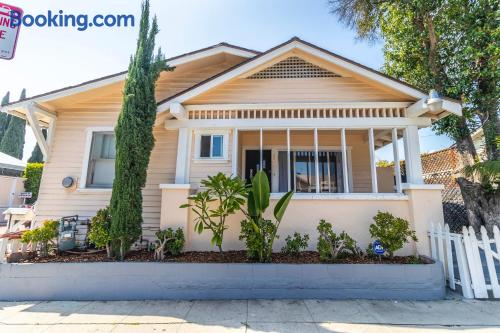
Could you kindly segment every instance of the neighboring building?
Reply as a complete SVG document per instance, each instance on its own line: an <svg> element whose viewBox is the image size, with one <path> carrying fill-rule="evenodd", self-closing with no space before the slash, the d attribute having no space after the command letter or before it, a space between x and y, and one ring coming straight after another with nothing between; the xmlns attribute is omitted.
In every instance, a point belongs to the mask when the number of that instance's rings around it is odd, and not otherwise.
<svg viewBox="0 0 500 333"><path fill-rule="evenodd" d="M426 184L443 184L444 188L442 195L444 218L445 223L449 224L452 230L457 232L461 230L463 225L468 225L467 215L459 186L456 180L457 172L463 168L456 148L453 146L448 148L427 154L422 154L422 161L423 177Z"/></svg>
<svg viewBox="0 0 500 333"><path fill-rule="evenodd" d="M481 160L486 160L485 141L483 130L484 129L480 128L471 135L477 154Z"/></svg>
<svg viewBox="0 0 500 333"><path fill-rule="evenodd" d="M9 155L0 152L0 214L8 208L11 207L17 207L23 203L23 200L19 198L19 194L24 191L23 172L26 166L26 163ZM4 218L4 215L0 215L0 235L7 222Z"/></svg>
<svg viewBox="0 0 500 333"><path fill-rule="evenodd" d="M149 165L147 183L143 191L143 237L154 240L154 232L160 228L182 226L186 232L186 250L206 250L210 248L209 235L193 233L193 213L179 207L207 175L223 172L248 179L261 168L270 176L273 205L286 190L296 191L280 229L281 236L276 249L282 245L286 235L297 231L311 235L311 248L315 247L317 223L323 218L333 223L336 230L345 230L364 247L370 240L368 227L377 211L388 211L409 220L420 241L405 248L404 252L428 253L427 229L430 222L443 223L440 186L423 184L417 129L430 126L433 120L451 114L461 115L461 103L450 99L437 100L442 108L428 101L428 93L297 38L294 38L263 53L223 43L169 59L169 64L176 67L174 71L162 73L157 83L158 113L154 131L156 141ZM36 221L75 214L90 218L99 209L109 204L114 173L115 141L113 130L121 108L125 72L109 76L34 97L2 107L8 113L27 119L46 158L36 210ZM389 186L390 193L380 193L373 150L394 142L402 136L404 140L407 161L406 184L397 173L395 190ZM238 239L241 215L230 217L224 241L225 250L240 249L244 246ZM75 184L62 187L62 179L71 177ZM47 140L41 133L41 127L49 128Z"/></svg>
<svg viewBox="0 0 500 333"><path fill-rule="evenodd" d="M464 166L454 144L451 147L430 153L422 154L422 163L423 177L426 184L440 184L444 185L444 189L442 193L444 219L453 231L460 231L463 226L468 226L468 221L467 214L459 185L456 180L456 178ZM484 141L483 130L479 129L472 134L472 138L477 153L480 158L485 158Z"/></svg>

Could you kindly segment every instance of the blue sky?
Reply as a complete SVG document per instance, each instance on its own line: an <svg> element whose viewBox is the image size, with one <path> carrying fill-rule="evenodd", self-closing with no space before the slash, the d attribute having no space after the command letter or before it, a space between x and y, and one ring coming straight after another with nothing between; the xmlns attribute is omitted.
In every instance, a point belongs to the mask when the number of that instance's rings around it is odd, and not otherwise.
<svg viewBox="0 0 500 333"><path fill-rule="evenodd" d="M383 64L382 43L371 45L365 42L356 41L354 33L343 26L328 11L327 0L151 0L152 12L157 15L161 31L157 38L157 45L170 57L224 41L252 49L263 51L296 36L378 70ZM62 10L67 14L115 14L133 14L136 18L136 27L91 28L82 32L73 27L53 28L23 27L20 33L16 55L12 61L0 60L0 96L11 90L11 99L17 99L22 88L26 88L29 96L121 71L127 68L130 54L134 51L140 12L140 0L88 0L82 1L44 0L0 0L5 3L20 7L28 14L35 15ZM452 143L448 138L435 136L429 129L420 131L422 152L427 152L447 147ZM24 159L28 159L35 142L31 129L27 131ZM376 152L379 159L392 159L392 151L387 147Z"/></svg>

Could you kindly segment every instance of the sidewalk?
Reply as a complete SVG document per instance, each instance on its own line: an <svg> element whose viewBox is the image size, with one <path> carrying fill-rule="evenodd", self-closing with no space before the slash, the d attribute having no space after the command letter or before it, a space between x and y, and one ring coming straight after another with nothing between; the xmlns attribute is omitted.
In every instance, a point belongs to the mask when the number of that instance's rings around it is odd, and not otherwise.
<svg viewBox="0 0 500 333"><path fill-rule="evenodd" d="M453 299L441 301L422 302L408 301L403 302L355 300L341 301L311 300L185 301L91 302L54 302L16 303L0 302L0 333L18 332L148 332L288 332L340 332L347 333L354 332L401 333L461 331L479 333L500 332L500 302Z"/></svg>

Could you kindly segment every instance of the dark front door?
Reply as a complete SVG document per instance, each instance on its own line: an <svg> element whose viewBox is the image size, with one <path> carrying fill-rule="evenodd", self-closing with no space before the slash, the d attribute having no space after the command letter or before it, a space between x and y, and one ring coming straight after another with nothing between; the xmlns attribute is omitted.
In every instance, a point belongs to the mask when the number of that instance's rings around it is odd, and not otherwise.
<svg viewBox="0 0 500 333"><path fill-rule="evenodd" d="M260 150L246 150L245 161L245 179L248 184L251 180L255 173L260 170ZM262 167L263 171L267 174L270 184L271 184L271 150L263 150Z"/></svg>

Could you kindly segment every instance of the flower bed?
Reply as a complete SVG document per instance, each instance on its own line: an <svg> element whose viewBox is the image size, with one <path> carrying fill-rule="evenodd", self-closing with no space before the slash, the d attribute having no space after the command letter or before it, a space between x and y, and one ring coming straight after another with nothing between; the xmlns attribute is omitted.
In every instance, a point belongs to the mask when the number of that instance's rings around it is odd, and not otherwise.
<svg viewBox="0 0 500 333"><path fill-rule="evenodd" d="M253 263L247 257L246 251L226 251L222 257L218 252L203 252L189 251L176 256L168 256L160 262L201 263ZM100 252L64 253L60 255L52 255L45 257L38 257L30 256L29 258L19 260L19 262L26 263L74 262L110 262L114 261L107 258L105 250ZM379 258L366 256L362 257L347 256L330 263L333 264L428 264L433 262L424 258L408 257L403 257L395 256L394 258L384 257ZM321 261L318 251L304 251L295 256L278 253L273 253L272 258L272 263L303 264L320 264L325 262ZM153 257L153 252L144 250L142 251L132 251L126 256L125 261L130 262L150 262L155 261Z"/></svg>

